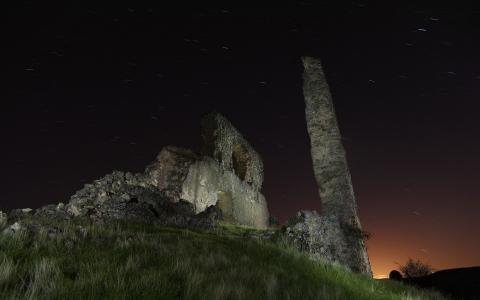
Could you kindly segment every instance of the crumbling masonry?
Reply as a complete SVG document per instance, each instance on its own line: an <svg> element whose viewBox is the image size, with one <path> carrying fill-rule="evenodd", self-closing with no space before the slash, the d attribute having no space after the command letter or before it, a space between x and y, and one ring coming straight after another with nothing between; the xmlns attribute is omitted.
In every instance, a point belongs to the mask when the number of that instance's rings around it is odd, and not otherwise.
<svg viewBox="0 0 480 300"><path fill-rule="evenodd" d="M197 154L190 150L173 146L164 147L153 162L147 166L144 173L134 174L117 171L89 184L73 195L65 207L68 214L75 216L87 216L94 219L101 219L105 217L183 226L200 222L194 218L206 214L210 216L217 209L221 211L221 218L231 223L259 228L267 228L269 217L266 200L261 193L263 178L263 163L259 155L229 121L219 113L211 113L202 119L203 150L201 154Z"/></svg>
<svg viewBox="0 0 480 300"><path fill-rule="evenodd" d="M197 213L204 211L208 206L217 205L222 210L224 219L238 224L262 228L267 227L269 217L266 200L260 191L263 183L263 162L259 155L229 121L219 113L211 113L202 119L202 134L203 140L202 155L197 155L189 150L172 147L167 147L162 150L155 161L147 167L145 174L147 180L150 184L167 193L175 201L183 200L192 203Z"/></svg>

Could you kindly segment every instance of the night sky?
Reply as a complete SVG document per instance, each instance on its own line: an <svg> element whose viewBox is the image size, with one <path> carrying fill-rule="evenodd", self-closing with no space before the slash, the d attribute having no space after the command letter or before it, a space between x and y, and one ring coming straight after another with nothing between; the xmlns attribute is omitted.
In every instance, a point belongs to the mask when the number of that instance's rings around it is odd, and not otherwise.
<svg viewBox="0 0 480 300"><path fill-rule="evenodd" d="M393 1L380 5L367 1L335 2L305 1L281 7L236 7L230 6L202 7L102 6L47 6L43 3L15 1L15 7L3 8L7 15L2 39L4 86L1 90L2 160L0 209L41 206L50 203L67 202L70 195L87 183L115 170L141 172L164 146L171 144L199 150L200 144L200 117L213 109L226 115L263 157L265 166L264 192L271 213L282 221L302 209L321 209L313 174L304 114L301 55L321 57L329 81L350 166L363 227L373 235L368 244L374 272L377 276L387 273L411 257L428 262L438 269L480 265L480 198L479 181L480 159L480 9L456 1L448 7L409 5L404 1Z"/></svg>

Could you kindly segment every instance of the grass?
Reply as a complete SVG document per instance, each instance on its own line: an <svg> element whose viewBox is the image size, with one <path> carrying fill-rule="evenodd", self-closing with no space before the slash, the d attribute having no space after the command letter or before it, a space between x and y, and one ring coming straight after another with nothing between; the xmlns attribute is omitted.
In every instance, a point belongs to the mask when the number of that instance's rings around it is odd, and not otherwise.
<svg viewBox="0 0 480 300"><path fill-rule="evenodd" d="M133 224L115 223L99 226L68 222L63 224L52 224L65 230L55 236L45 234L33 235L0 236L0 295L5 299L307 299L444 299L438 294L419 290L394 282L382 282L351 273L338 266L331 266L309 260L305 255L281 243L275 243L246 237L245 233L253 229L225 225L219 229L208 231L200 231Z"/></svg>

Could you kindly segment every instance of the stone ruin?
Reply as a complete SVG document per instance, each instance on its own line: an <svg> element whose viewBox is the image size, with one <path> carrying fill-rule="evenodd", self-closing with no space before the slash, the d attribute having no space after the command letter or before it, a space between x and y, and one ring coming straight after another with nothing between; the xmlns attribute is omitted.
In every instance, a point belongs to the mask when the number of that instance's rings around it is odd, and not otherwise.
<svg viewBox="0 0 480 300"><path fill-rule="evenodd" d="M225 117L217 113L212 113L205 116L202 121L203 144L201 153L197 154L190 150L173 146L164 147L153 162L148 165L143 173L133 174L129 172L115 171L85 186L73 195L67 204L47 205L38 209L14 209L7 215L0 211L0 229L5 228L2 233L9 234L24 231L36 233L45 231L53 235L61 229L24 221L39 217L63 219L84 218L100 224L107 219L123 220L163 225L202 228L212 228L222 220L230 223L263 229L268 226L269 215L266 201L261 192L263 180L263 162L259 155L248 142Z"/></svg>
<svg viewBox="0 0 480 300"><path fill-rule="evenodd" d="M165 192L172 201L185 201L193 204L196 213L200 213L210 206L217 205L222 212L224 219L237 224L251 226L257 228L264 228L268 226L269 215L266 200L260 191L263 183L263 163L260 156L230 122L223 115L216 113L211 113L202 119L202 135L203 141L202 154L198 155L189 150L173 147L165 147L151 164L145 170L145 181L159 190Z"/></svg>
<svg viewBox="0 0 480 300"><path fill-rule="evenodd" d="M212 113L202 119L202 133L203 143L201 153L197 154L188 149L171 146L164 147L153 162L148 165L143 173L135 174L117 171L86 185L72 196L67 204L48 205L33 211L29 209L12 210L8 216L0 211L0 229L11 223L3 232L14 233L23 230L38 231L42 227L20 223L22 219L28 216L53 217L69 219L81 216L100 223L106 218L138 221L156 224L208 228L216 225L219 220L260 229L268 228L269 214L266 201L261 192L263 180L263 162L259 155L231 123L223 115ZM305 56L304 60L304 92L307 127L311 143L311 152L315 176L322 204L322 214L302 210L283 227L282 236L302 251L309 253L310 257L332 263L338 263L356 272L372 276L365 244L365 235L360 225L354 193L329 88L319 60ZM57 229L47 229L52 232Z"/></svg>
<svg viewBox="0 0 480 300"><path fill-rule="evenodd" d="M85 217L96 222L102 222L107 218L168 225L198 227L213 227L220 219L230 223L249 226L260 229L268 226L269 215L266 201L261 192L263 180L263 162L259 155L247 141L225 117L217 113L212 113L205 116L202 121L203 146L201 155L190 150L173 146L164 147L153 162L147 166L144 173L133 174L129 172L115 171L85 186L74 194L67 204L48 205L33 211L31 209L13 210L7 219L10 223L31 215L68 219L78 217ZM6 223L7 218L0 214L0 224Z"/></svg>
<svg viewBox="0 0 480 300"><path fill-rule="evenodd" d="M286 236L299 248L310 253L312 257L338 263L349 268L353 271L371 276L371 269L365 243L367 235L361 228L355 197L344 149L342 143L332 99L320 60L310 57L303 57L304 71L304 83L303 90L305 101L306 122L311 144L311 153L315 177L319 191L322 205L322 216L315 212L303 211L290 221L286 228Z"/></svg>

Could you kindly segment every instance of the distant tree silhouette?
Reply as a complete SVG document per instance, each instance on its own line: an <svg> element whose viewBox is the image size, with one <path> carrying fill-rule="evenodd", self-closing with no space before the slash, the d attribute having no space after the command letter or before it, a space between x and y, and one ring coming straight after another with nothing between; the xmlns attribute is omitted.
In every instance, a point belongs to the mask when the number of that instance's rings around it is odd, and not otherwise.
<svg viewBox="0 0 480 300"><path fill-rule="evenodd" d="M400 266L400 270L404 277L407 278L411 278L420 277L424 276L429 275L434 272L433 271L434 269L429 264L422 262L419 260L414 260L410 258L409 258L407 262L405 264Z"/></svg>
<svg viewBox="0 0 480 300"><path fill-rule="evenodd" d="M389 274L389 279L393 280L397 280L398 281L402 279L403 279L403 278L402 274L398 271L396 270L392 270Z"/></svg>

